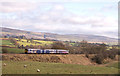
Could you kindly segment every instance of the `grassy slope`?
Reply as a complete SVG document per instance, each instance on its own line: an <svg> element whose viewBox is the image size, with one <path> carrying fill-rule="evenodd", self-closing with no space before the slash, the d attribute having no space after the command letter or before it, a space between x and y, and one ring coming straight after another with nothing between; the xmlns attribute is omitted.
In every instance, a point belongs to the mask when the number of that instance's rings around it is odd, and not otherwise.
<svg viewBox="0 0 120 76"><path fill-rule="evenodd" d="M70 64L54 63L44 63L29 61L20 61L22 62L18 61L20 62L16 61L4 61L2 62L7 64L7 66L3 66L3 74L72 74L70 73L75 74L113 74L117 73L116 74L118 73L118 69L117 68L103 67L87 66L74 64ZM37 72L37 68L38 69L42 70L39 72ZM27 68L24 68L24 65L27 65Z"/></svg>
<svg viewBox="0 0 120 76"><path fill-rule="evenodd" d="M120 65L119 67L120 63L120 62L117 62L107 65L107 67L111 67L120 69Z"/></svg>
<svg viewBox="0 0 120 76"><path fill-rule="evenodd" d="M8 51L8 53L12 53L17 54L24 53L24 49L12 48L6 48Z"/></svg>
<svg viewBox="0 0 120 76"><path fill-rule="evenodd" d="M0 47L0 53L2 53L2 47Z"/></svg>
<svg viewBox="0 0 120 76"><path fill-rule="evenodd" d="M8 53L24 53L24 49L12 48L7 48L5 47L0 47L1 51L0 49L0 53L2 53L1 49L2 51L2 48L4 49L4 48L8 50ZM15 47L15 45L14 44L9 41L11 40L2 40L2 45L10 46L11 47Z"/></svg>
<svg viewBox="0 0 120 76"><path fill-rule="evenodd" d="M15 45L14 44L9 41L11 40L2 40L2 45L6 45L11 47L15 47Z"/></svg>

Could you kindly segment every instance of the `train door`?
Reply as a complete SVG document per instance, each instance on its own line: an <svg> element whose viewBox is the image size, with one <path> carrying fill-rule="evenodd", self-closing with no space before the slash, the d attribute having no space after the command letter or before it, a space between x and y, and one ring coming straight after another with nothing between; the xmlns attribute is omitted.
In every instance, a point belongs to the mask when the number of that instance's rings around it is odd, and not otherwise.
<svg viewBox="0 0 120 76"><path fill-rule="evenodd" d="M44 50L42 50L43 55L44 54Z"/></svg>

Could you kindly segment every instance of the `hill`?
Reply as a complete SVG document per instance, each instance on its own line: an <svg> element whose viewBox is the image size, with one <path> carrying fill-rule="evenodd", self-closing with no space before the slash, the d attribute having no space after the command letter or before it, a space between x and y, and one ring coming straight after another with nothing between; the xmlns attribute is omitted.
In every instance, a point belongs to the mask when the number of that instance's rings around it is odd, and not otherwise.
<svg viewBox="0 0 120 76"><path fill-rule="evenodd" d="M31 38L44 39L44 35L47 37L45 38L58 40L67 41L80 41L85 40L89 42L98 42L113 43L117 43L117 39L113 38L105 37L105 36L91 35L77 34L64 34L64 35L52 33L38 32L34 32L22 30L8 28L0 27L1 30L2 28L2 33L1 31L2 35L3 36L8 34L11 35L18 36L23 35L27 37L27 38Z"/></svg>

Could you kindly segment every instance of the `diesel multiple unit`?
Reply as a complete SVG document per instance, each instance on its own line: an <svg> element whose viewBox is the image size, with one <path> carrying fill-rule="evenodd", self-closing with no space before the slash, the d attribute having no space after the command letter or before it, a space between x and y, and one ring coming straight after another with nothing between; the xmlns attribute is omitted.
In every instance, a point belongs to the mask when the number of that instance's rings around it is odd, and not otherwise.
<svg viewBox="0 0 120 76"><path fill-rule="evenodd" d="M55 49L25 49L25 53L28 54L26 53L31 54L68 54L69 52L69 50L65 50Z"/></svg>

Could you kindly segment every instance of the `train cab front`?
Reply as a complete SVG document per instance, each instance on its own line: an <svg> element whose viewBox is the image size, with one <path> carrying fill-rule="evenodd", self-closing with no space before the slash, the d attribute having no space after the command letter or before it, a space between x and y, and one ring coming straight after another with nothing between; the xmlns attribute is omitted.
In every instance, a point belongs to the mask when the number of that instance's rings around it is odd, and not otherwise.
<svg viewBox="0 0 120 76"><path fill-rule="evenodd" d="M28 53L28 49L25 49L25 54L27 54Z"/></svg>

